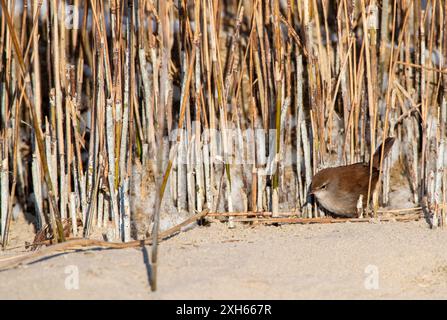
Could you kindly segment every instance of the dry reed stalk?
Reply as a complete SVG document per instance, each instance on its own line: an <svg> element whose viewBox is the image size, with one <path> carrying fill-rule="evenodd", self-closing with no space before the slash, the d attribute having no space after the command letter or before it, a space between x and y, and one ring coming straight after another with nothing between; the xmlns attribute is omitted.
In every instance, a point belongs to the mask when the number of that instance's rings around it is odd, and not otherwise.
<svg viewBox="0 0 447 320"><path fill-rule="evenodd" d="M0 191L2 191L1 196L0 194L1 200L1 205L0 209L1 219L1 228L2 244L5 239L6 233L6 225L8 212L9 202L9 190L8 157L8 153L5 151L8 141L7 139L3 138L4 142L2 144L2 157L0 158L1 162Z"/></svg>
<svg viewBox="0 0 447 320"><path fill-rule="evenodd" d="M49 198L52 207L55 212L56 220L52 227L53 232L57 230L57 239L64 242L64 237L62 225L56 199L55 198L55 191L49 173L48 163L44 154L44 149L41 128L39 127L33 103L28 99L31 95L31 87L29 74L27 73L24 61L11 18L8 12L5 0L1 0L2 13L6 20L11 37L15 54L14 56L19 68L21 78L26 80L24 86L21 81L18 82L19 88L23 92L25 86L25 92L24 99L29 111L30 111L33 122L33 128L37 137L37 139L40 155L43 165L45 181L48 188Z"/></svg>
<svg viewBox="0 0 447 320"><path fill-rule="evenodd" d="M69 202L70 206L69 208L71 220L72 232L74 237L77 237L78 232L77 229L77 216L76 199L76 195L73 191L71 194L70 192L70 197Z"/></svg>

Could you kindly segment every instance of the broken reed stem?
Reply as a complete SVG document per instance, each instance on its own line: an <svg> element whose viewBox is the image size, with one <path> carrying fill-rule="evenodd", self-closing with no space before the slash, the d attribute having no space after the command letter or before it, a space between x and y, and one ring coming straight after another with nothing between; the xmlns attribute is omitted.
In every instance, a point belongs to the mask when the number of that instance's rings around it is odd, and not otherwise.
<svg viewBox="0 0 447 320"><path fill-rule="evenodd" d="M264 218L260 217L254 218L242 218L234 219L234 222L251 222L269 224L323 224L342 223L346 223L387 222L402 222L417 221L422 219L422 215L418 214L416 215L399 216L388 218L389 217L366 218L333 218L335 219L327 218L286 218L288 217L280 218Z"/></svg>
<svg viewBox="0 0 447 320"><path fill-rule="evenodd" d="M69 250L86 250L94 248L120 249L131 248L147 245L153 245L153 239L148 239L141 241L132 241L124 243L110 242L87 239L72 239L62 243L56 244L40 250L17 257L6 258L0 260L0 270L6 270L17 266L24 263L30 263L46 256L61 252L65 252ZM195 215L181 223L167 230L160 233L157 241L167 239L180 232L186 227L191 224L205 218L208 213L208 209Z"/></svg>
<svg viewBox="0 0 447 320"><path fill-rule="evenodd" d="M256 216L271 217L273 214L273 212L233 212L223 213L211 212L206 215L209 217L231 217L248 216L246 217L252 216ZM398 216L407 214L414 211L422 211L423 207L415 207L411 208L407 208L387 210L380 210L376 211L381 214L389 214ZM277 215L287 217L292 216L300 216L301 212L278 212Z"/></svg>

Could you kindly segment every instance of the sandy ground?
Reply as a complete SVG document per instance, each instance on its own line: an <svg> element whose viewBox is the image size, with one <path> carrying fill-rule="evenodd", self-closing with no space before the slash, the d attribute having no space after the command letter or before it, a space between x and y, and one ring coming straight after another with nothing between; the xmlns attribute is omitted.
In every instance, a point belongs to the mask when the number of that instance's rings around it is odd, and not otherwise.
<svg viewBox="0 0 447 320"><path fill-rule="evenodd" d="M430 230L424 221L405 223L355 224L260 226L253 227L240 225L235 229L228 229L224 223L214 223L207 227L198 227L178 235L162 243L160 247L159 270L159 291L151 293L148 281L148 269L147 259L150 249L100 250L61 255L11 270L0 272L0 299L7 299L241 299L338 299L447 298L447 230ZM2 253L0 257L5 257L9 253Z"/></svg>

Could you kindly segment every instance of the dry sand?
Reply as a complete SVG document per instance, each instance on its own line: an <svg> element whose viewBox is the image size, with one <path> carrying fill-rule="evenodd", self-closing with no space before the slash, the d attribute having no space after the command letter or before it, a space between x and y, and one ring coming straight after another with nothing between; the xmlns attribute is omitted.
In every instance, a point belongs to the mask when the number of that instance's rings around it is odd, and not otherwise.
<svg viewBox="0 0 447 320"><path fill-rule="evenodd" d="M404 223L356 224L259 226L252 227L239 224L236 229L228 229L224 223L214 223L207 227L198 227L167 240L160 245L159 272L159 291L151 293L148 281L147 257L151 249L100 250L67 254L54 257L12 270L0 272L0 299L7 299L230 299L333 299L447 298L447 230L430 230L424 221ZM79 276L79 288L68 290L66 284L70 285L77 271ZM365 283L373 286L377 284L379 288L366 288ZM1 253L4 258L8 253ZM371 278L377 273L378 278Z"/></svg>

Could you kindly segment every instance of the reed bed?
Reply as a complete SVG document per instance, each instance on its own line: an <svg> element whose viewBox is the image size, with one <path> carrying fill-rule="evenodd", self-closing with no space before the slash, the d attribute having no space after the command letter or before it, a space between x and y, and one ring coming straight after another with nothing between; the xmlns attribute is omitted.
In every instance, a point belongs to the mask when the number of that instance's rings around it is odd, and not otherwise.
<svg viewBox="0 0 447 320"><path fill-rule="evenodd" d="M307 201L307 192L313 174L322 167L368 161L379 144L388 136L396 136L399 142L391 157L382 163L381 182L372 199L373 216L380 206L388 203L393 181L391 174L395 167L407 183L414 207L424 207L433 227L446 226L447 30L447 5L446 1L304 0L271 1L155 0L70 0L1 0L0 29L0 234L3 247L7 246L13 218L21 210L34 216L37 232L46 230L43 238L60 243L71 237L89 238L100 232L110 241L125 241L152 237L153 261L155 265L159 230L172 227L172 219L208 210L213 213L270 212L269 216L280 221L281 212L295 212L297 221L322 218L326 214ZM227 215L231 227L238 215Z"/></svg>

